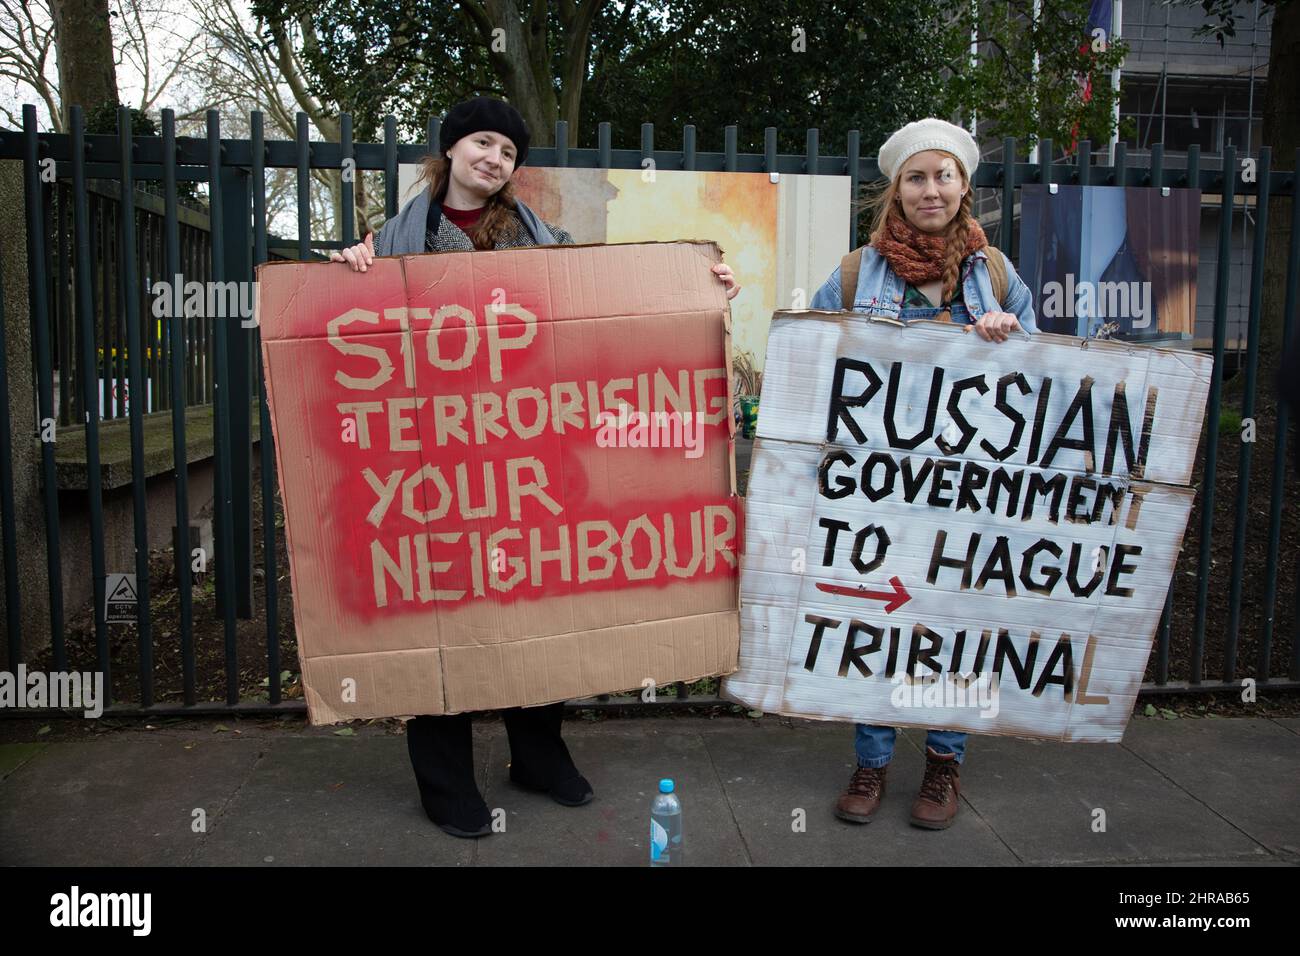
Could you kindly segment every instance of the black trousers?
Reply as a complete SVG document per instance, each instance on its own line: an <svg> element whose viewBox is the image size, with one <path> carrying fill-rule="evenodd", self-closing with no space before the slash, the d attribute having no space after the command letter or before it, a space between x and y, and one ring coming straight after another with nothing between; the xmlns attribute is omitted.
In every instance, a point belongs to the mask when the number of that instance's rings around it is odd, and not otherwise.
<svg viewBox="0 0 1300 956"><path fill-rule="evenodd" d="M419 717L407 721L406 733L410 758L423 801L438 810L460 810L482 805L475 778L473 754L471 713ZM506 709L502 711L510 747L513 770L542 783L576 773L561 734L563 703L539 707Z"/></svg>

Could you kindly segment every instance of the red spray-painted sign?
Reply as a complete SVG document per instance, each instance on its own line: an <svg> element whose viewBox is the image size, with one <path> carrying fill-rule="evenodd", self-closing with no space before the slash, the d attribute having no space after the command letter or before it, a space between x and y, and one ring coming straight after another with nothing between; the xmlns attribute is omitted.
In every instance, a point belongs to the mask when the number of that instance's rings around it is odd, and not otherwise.
<svg viewBox="0 0 1300 956"><path fill-rule="evenodd" d="M664 586L672 582L736 576L739 523L730 484L731 434L726 328L722 309L699 310L699 298L639 269L635 255L621 255L627 275L598 275L608 258L585 258L575 249L379 260L367 275L314 266L264 269L259 309L291 544L313 550L311 575L328 575L330 591L348 617L364 622L426 608Z"/></svg>

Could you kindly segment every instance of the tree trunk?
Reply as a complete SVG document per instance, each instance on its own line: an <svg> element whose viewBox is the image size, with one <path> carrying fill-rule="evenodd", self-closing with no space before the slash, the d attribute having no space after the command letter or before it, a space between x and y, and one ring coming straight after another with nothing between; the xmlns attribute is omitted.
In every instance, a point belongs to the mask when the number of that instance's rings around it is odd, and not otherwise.
<svg viewBox="0 0 1300 956"><path fill-rule="evenodd" d="M367 233L375 230L369 219L368 208L369 202L365 171L357 169L354 183L355 237L358 241L363 240Z"/></svg>
<svg viewBox="0 0 1300 956"><path fill-rule="evenodd" d="M595 20L606 0L586 0L580 7L572 10L572 19L563 19L563 41L565 46L560 79L561 89L558 118L567 121L569 129L568 136L570 145L575 146L579 143L580 130L579 126L581 99L588 72L588 53L591 43L591 34Z"/></svg>
<svg viewBox="0 0 1300 956"><path fill-rule="evenodd" d="M484 0L489 23L480 25L480 31L489 46L490 62L502 85L510 102L521 114L530 128L533 145L548 146L553 144L554 124L559 111L552 82L538 83L535 63L546 60L545 53L532 48L540 43L545 50L547 35L544 23L539 31L530 30L532 35L525 33L523 21L514 0ZM504 49L493 49L494 38L491 31L498 28L503 30Z"/></svg>
<svg viewBox="0 0 1300 956"><path fill-rule="evenodd" d="M65 129L67 128L72 105L81 105L87 117L106 105L117 107L118 99L112 38L107 0L51 0L51 10L55 28L61 105Z"/></svg>
<svg viewBox="0 0 1300 956"><path fill-rule="evenodd" d="M1300 88L1300 0L1292 0L1273 5L1268 73L1263 106L1263 144L1272 147L1273 169L1295 169L1295 154L1300 145L1300 99L1295 94ZM1286 266L1290 242L1300 240L1290 235L1294 196L1274 199L1269 202L1262 299L1260 347L1261 372L1260 388L1271 393L1282 350L1283 317L1286 289Z"/></svg>

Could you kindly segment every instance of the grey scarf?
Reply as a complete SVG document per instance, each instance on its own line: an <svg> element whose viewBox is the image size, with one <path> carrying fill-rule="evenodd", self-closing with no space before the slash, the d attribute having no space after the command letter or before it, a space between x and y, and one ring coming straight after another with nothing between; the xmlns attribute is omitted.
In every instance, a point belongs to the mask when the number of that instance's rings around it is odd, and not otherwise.
<svg viewBox="0 0 1300 956"><path fill-rule="evenodd" d="M426 222L431 201L429 189L425 187L399 211L398 215L384 224L375 239L376 255L383 256L420 254L426 252ZM554 245L559 241L543 221L521 200L516 199L516 213L537 245Z"/></svg>

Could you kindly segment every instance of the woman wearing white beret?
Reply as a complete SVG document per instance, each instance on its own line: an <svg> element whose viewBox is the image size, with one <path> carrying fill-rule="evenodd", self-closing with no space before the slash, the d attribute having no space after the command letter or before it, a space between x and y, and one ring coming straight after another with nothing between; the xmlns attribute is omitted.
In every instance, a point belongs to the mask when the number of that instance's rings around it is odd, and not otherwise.
<svg viewBox="0 0 1300 956"><path fill-rule="evenodd" d="M1001 343L1014 333L1036 331L1031 293L1006 256L989 244L983 230L973 216L972 177L980 159L977 144L963 128L932 117L910 124L892 134L879 151L879 166L889 181L879 197L869 245L850 253L813 297L811 308L871 313L909 321L926 319L964 324L986 342ZM953 823L959 804L959 766L964 760L966 733L930 729L927 735L926 771L911 813L912 824L929 829L945 829ZM864 824L873 818L884 795L886 772L894 750L896 728L857 724L855 746L858 766L835 808L838 818Z"/></svg>

